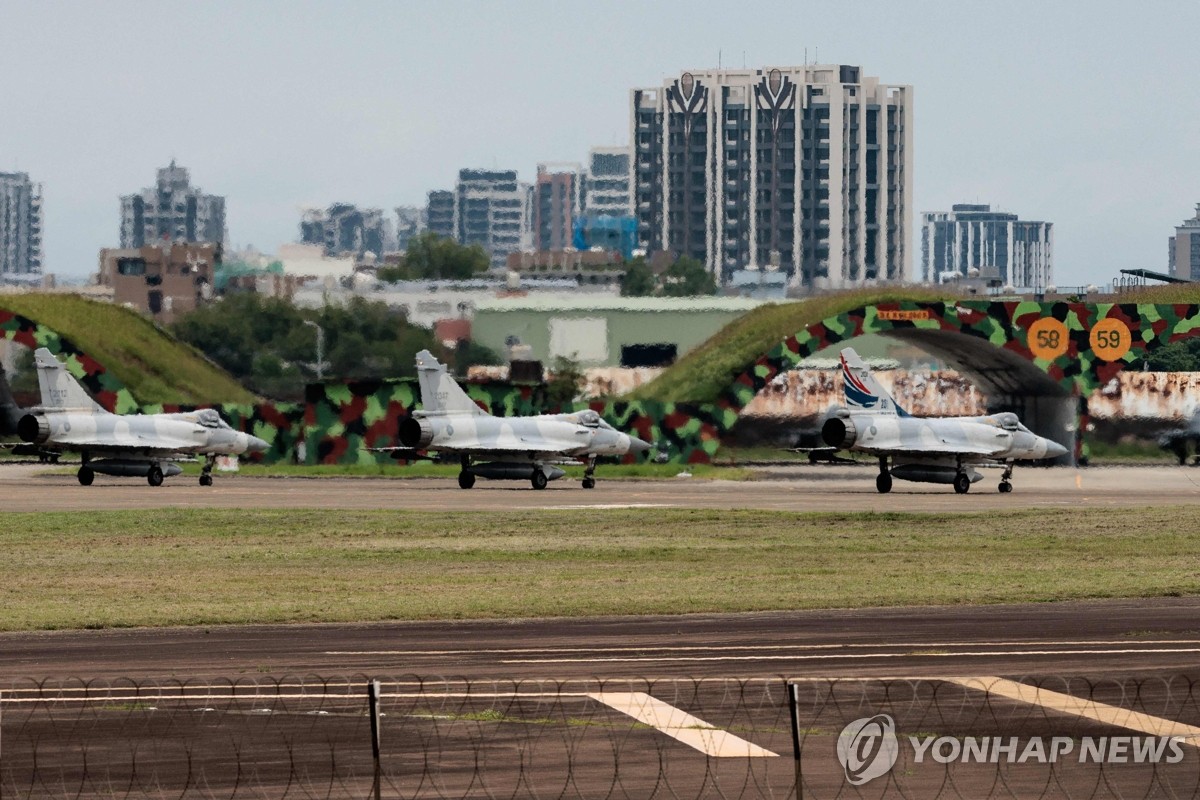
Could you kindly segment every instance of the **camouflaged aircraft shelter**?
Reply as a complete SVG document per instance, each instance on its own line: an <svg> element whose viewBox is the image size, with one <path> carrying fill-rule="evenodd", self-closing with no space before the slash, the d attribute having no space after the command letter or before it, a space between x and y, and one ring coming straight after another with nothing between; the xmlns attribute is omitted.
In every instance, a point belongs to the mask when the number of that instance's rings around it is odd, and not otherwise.
<svg viewBox="0 0 1200 800"><path fill-rule="evenodd" d="M654 443L673 461L692 463L709 461L746 403L776 375L821 350L873 332L913 343L974 377L996 407L1018 411L1033 430L1069 445L1078 443L1076 432L1084 430L1088 415L1084 398L1129 365L1137 367L1156 348L1193 336L1200 323L1200 304L1126 304L965 300L961 301L877 303L838 314L794 332L780 331L780 344L735 373L715 403L700 405L618 400L583 404L602 413L613 425ZM219 407L230 424L272 443L265 461L294 459L298 442L305 441L308 463L370 463L378 457L362 448L395 445L399 422L416 403L415 381L375 381L308 386L304 403L265 403ZM115 377L77 345L36 322L5 310L0 296L0 336L31 348L43 346L65 359L69 369L105 407L122 413L175 410L164 406L141 406ZM468 394L492 413L524 415L552 411L540 386L468 384Z"/></svg>

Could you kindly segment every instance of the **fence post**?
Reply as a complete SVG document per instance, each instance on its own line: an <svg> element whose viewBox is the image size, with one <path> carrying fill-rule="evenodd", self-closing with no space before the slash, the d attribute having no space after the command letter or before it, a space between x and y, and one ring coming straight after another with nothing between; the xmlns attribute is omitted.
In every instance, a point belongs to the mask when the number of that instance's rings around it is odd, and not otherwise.
<svg viewBox="0 0 1200 800"><path fill-rule="evenodd" d="M800 733L799 708L798 685L789 681L786 685L788 697L792 736L795 777L795 794L796 800L802 800L803 794L801 758L801 737Z"/></svg>
<svg viewBox="0 0 1200 800"><path fill-rule="evenodd" d="M376 800L381 800L381 780L379 702L380 690L380 680L371 680L368 684L368 694L373 760L374 764L373 795Z"/></svg>

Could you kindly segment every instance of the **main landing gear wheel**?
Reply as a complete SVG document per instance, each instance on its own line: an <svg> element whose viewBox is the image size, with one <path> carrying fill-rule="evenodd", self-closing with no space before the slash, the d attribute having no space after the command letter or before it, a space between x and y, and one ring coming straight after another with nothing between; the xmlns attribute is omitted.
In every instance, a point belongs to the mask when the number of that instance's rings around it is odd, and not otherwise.
<svg viewBox="0 0 1200 800"><path fill-rule="evenodd" d="M211 475L207 474L202 474L199 479L199 484L202 486L213 486L213 479Z"/></svg>
<svg viewBox="0 0 1200 800"><path fill-rule="evenodd" d="M955 493L964 494L970 490L971 482L970 478L965 472L960 472L956 474L953 483Z"/></svg>
<svg viewBox="0 0 1200 800"><path fill-rule="evenodd" d="M548 483L547 475L540 469L535 469L532 474L531 479L531 483L534 489L539 490L545 489Z"/></svg>
<svg viewBox="0 0 1200 800"><path fill-rule="evenodd" d="M889 493L893 487L893 480L890 474L885 472L882 472L877 475L876 482L876 486L879 493Z"/></svg>
<svg viewBox="0 0 1200 800"><path fill-rule="evenodd" d="M161 486L165 477L160 469L156 464L149 469L147 476L147 481L150 486L155 487Z"/></svg>
<svg viewBox="0 0 1200 800"><path fill-rule="evenodd" d="M80 484L84 486L88 486L92 484L94 480L94 472L89 466L81 466L77 473L77 478Z"/></svg>
<svg viewBox="0 0 1200 800"><path fill-rule="evenodd" d="M596 483L594 478L590 477L585 477L582 481L582 488L587 489L593 489Z"/></svg>
<svg viewBox="0 0 1200 800"><path fill-rule="evenodd" d="M462 470L458 476L458 484L461 489L471 489L474 485L477 477L472 473L466 470Z"/></svg>
<svg viewBox="0 0 1200 800"><path fill-rule="evenodd" d="M1000 493L1011 493L1013 489L1012 484L1007 481L1003 481L999 484L998 489Z"/></svg>

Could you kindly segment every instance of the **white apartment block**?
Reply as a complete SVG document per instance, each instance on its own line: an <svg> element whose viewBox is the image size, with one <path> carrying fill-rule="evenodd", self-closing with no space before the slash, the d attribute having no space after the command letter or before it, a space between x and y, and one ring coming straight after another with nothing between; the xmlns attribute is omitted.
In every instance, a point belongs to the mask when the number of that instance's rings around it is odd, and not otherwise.
<svg viewBox="0 0 1200 800"><path fill-rule="evenodd" d="M1053 223L1020 220L1016 214L993 211L989 205L955 204L950 212L927 212L922 214L922 281L932 283L942 283L975 276L995 276L1004 285L1016 288L1043 290L1053 284Z"/></svg>
<svg viewBox="0 0 1200 800"><path fill-rule="evenodd" d="M787 274L793 290L835 288L912 279L911 245L913 168L912 87L883 84L851 65L808 65L750 70L713 70L686 72L656 88L636 89L631 92L631 174L634 208L639 225L639 245L650 251L668 251L701 259L723 284L737 270L775 265Z"/></svg>
<svg viewBox="0 0 1200 800"><path fill-rule="evenodd" d="M43 230L42 185L32 182L27 173L0 173L0 279L30 279L41 275L43 270L43 257L42 240Z"/></svg>

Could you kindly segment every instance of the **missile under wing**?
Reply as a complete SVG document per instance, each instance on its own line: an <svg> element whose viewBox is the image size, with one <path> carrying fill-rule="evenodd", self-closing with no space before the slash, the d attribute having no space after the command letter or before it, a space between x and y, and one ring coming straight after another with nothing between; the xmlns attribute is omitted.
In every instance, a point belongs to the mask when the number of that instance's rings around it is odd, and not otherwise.
<svg viewBox="0 0 1200 800"><path fill-rule="evenodd" d="M599 457L643 453L651 447L647 442L614 429L592 410L561 414L511 418L500 418L488 414L473 401L429 351L422 351L415 356L423 408L401 422L399 433L401 448L379 448L401 458L407 455L418 456L427 451L455 454L460 460L459 487L469 490L477 478L529 480L535 489L544 489L548 482L564 475L561 465L586 464L583 488L594 488L596 462Z"/></svg>
<svg viewBox="0 0 1200 800"><path fill-rule="evenodd" d="M206 486L212 484L212 470L217 456L266 451L268 444L261 439L232 429L213 408L173 414L119 415L108 412L95 402L49 350L41 348L34 352L42 404L31 409L18 421L17 432L21 439L48 452L79 452L83 461L77 475L81 485L91 485L96 474L145 477L151 486L160 486L166 476L178 474L181 470L175 461L200 456L206 459L199 482Z"/></svg>
<svg viewBox="0 0 1200 800"><path fill-rule="evenodd" d="M1066 447L1029 431L1013 413L1006 412L976 417L915 418L899 407L852 348L841 350L841 366L846 406L828 419L822 429L822 437L829 446L872 454L879 458L878 492L885 493L891 490L893 479L954 485L955 492L966 493L972 484L982 479L975 466L1004 466L999 492L1012 492L1012 471L1016 461L1052 459L1067 455Z"/></svg>

